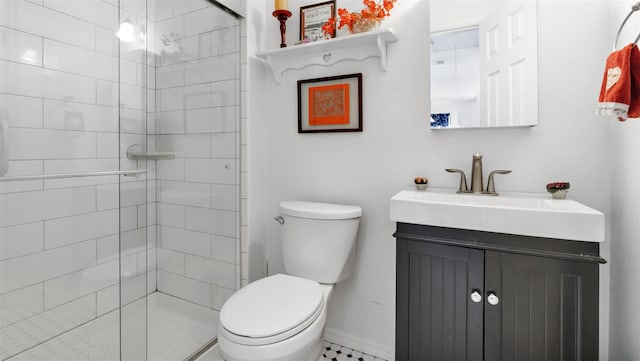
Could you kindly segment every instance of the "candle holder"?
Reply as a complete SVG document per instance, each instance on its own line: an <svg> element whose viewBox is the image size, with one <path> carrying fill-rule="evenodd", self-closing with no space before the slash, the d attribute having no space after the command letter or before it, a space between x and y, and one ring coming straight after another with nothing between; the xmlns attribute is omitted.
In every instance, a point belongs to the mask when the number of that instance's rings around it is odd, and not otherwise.
<svg viewBox="0 0 640 361"><path fill-rule="evenodd" d="M287 46L286 43L285 39L286 27L286 22L288 18L292 16L292 14L289 10L276 10L271 14L279 20L280 24L281 42L280 47L283 48Z"/></svg>

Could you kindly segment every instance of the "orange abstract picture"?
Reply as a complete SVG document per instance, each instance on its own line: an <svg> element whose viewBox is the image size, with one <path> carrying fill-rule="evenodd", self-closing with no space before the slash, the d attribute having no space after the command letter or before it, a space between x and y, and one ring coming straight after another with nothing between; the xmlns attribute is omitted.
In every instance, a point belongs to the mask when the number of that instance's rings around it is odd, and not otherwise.
<svg viewBox="0 0 640 361"><path fill-rule="evenodd" d="M298 133L352 132L362 132L362 73L357 73L320 78L297 80L298 106Z"/></svg>
<svg viewBox="0 0 640 361"><path fill-rule="evenodd" d="M350 102L349 97L349 84L337 84L331 85L310 87L308 91L309 103L308 115L309 119L309 125L313 126L324 125L338 125L349 124L350 120L349 116L350 112L349 106Z"/></svg>

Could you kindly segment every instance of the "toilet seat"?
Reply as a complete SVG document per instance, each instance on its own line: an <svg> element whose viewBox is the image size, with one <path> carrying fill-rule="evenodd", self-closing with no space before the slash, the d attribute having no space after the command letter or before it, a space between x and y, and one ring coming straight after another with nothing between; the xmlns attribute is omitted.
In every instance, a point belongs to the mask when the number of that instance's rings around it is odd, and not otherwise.
<svg viewBox="0 0 640 361"><path fill-rule="evenodd" d="M279 274L259 280L248 285L229 298L220 312L220 331L228 339L237 344L254 346L272 344L289 338L303 331L317 319L322 312L325 303L322 288L317 282L283 274Z"/></svg>

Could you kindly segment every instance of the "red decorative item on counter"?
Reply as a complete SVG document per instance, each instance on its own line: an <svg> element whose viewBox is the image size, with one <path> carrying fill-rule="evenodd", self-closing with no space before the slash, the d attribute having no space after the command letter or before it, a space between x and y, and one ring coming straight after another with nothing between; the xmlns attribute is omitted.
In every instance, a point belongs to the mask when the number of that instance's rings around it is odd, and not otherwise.
<svg viewBox="0 0 640 361"><path fill-rule="evenodd" d="M568 182L551 182L553 183L548 183L546 186L547 191L551 193L553 193L559 190L565 190L570 188L570 183Z"/></svg>

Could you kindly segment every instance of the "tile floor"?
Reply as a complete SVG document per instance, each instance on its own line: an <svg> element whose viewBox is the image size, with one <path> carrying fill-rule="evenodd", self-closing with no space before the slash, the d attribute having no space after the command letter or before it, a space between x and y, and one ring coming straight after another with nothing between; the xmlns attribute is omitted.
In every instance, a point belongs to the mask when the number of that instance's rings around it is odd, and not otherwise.
<svg viewBox="0 0 640 361"><path fill-rule="evenodd" d="M161 361L172 361L183 360L194 351L209 341L210 337L217 332L218 312L158 292L149 295L146 311L143 303L137 301L129 305L133 309L123 311L123 327L131 331L124 339L123 350L132 359L136 359L135 354L145 349L140 347L145 342L135 338L144 334L144 329L136 334L135 327L144 324L144 316L148 311L148 360ZM104 361L115 361L119 359L120 341L118 336L119 314L116 310L7 360L10 361L87 360ZM387 361L377 357L333 343L325 341L321 361ZM219 351L216 346L197 361L220 361ZM143 317L137 319L136 314ZM143 354L138 357L144 359Z"/></svg>
<svg viewBox="0 0 640 361"><path fill-rule="evenodd" d="M336 344L325 341L323 347L324 347L322 357L319 361L386 361L386 360L370 355ZM220 358L220 353L217 346L215 346L196 361L225 361Z"/></svg>
<svg viewBox="0 0 640 361"><path fill-rule="evenodd" d="M386 361L386 360L370 355L336 344L324 341L324 346L323 355L322 361L326 360L331 361Z"/></svg>
<svg viewBox="0 0 640 361"><path fill-rule="evenodd" d="M144 353L148 350L147 359L155 361L172 361L183 360L205 344L217 333L218 312L159 292L155 292L149 295L146 308L143 300L134 302L123 308L122 325L126 330L122 338L122 351L126 359L145 359ZM120 339L118 331L120 323L119 311L114 311L8 359L8 361L49 361L53 360L118 361L120 354ZM148 344L145 345L144 334L145 314L148 318Z"/></svg>

